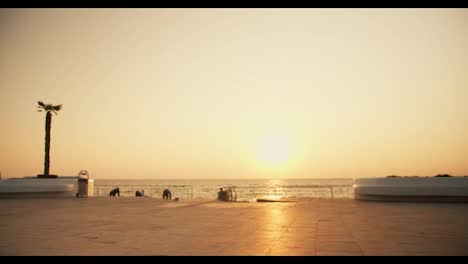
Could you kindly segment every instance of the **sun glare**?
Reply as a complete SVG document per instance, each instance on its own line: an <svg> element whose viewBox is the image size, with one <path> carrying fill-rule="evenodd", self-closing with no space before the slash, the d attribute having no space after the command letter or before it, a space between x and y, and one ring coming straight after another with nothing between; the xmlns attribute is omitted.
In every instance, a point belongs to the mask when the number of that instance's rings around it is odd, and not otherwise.
<svg viewBox="0 0 468 264"><path fill-rule="evenodd" d="M289 147L287 141L283 138L276 136L269 136L264 139L261 144L261 159L269 166L278 166L284 164L288 160L289 156Z"/></svg>

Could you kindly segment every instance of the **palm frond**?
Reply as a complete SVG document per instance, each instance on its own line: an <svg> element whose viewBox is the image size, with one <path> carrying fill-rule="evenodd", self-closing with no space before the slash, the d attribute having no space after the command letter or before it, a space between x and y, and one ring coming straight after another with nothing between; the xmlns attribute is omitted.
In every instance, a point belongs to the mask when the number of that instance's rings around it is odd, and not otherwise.
<svg viewBox="0 0 468 264"><path fill-rule="evenodd" d="M44 104L43 102L39 101L38 100L38 104L37 108L43 110L47 112L54 112L57 116L57 112L61 110L62 108L62 104L60 105L55 105L55 106L51 104Z"/></svg>

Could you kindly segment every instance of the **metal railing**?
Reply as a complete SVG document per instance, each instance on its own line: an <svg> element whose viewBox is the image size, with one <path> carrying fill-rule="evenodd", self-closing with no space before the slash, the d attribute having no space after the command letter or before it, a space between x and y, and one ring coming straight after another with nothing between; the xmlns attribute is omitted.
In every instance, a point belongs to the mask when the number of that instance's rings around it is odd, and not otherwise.
<svg viewBox="0 0 468 264"><path fill-rule="evenodd" d="M173 185L151 184L140 184L136 185L132 184L119 184L118 186L114 185L107 184L105 185L94 185L94 192L95 196L109 196L109 192L114 189L118 187L120 191L120 196L135 196L136 191L140 191L144 190L145 196L154 197L162 197L163 189L169 189L173 198L177 197L182 198L188 198L193 199L193 185Z"/></svg>
<svg viewBox="0 0 468 264"><path fill-rule="evenodd" d="M335 198L335 188L352 188L352 184L348 184L346 185L287 185L265 186L242 186L226 185L235 188L237 197L242 199L249 198L257 198L262 196L273 195L288 197L324 197L310 190L317 189L329 189L330 198ZM194 185L175 185L153 184L119 184L118 186L109 184L94 185L94 196L108 196L110 191L118 187L119 187L121 196L135 196L135 192L138 191L144 190L146 196L160 198L162 198L163 189L170 189L173 198L177 197L185 199L194 199ZM212 192L206 191L206 187L202 187L198 186L197 192L198 198L216 197L219 187L213 186Z"/></svg>
<svg viewBox="0 0 468 264"><path fill-rule="evenodd" d="M287 193L281 189L316 189L325 188L330 190L330 198L334 198L334 188L340 188L347 187L351 189L352 185L283 185L281 186L233 186L237 189L269 189L274 190L263 194L268 194L275 195L282 194Z"/></svg>

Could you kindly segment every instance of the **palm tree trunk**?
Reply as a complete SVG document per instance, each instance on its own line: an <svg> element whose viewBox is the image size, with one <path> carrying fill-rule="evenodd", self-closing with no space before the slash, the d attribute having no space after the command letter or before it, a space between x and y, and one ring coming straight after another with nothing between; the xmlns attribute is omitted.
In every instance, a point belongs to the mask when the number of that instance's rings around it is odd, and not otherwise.
<svg viewBox="0 0 468 264"><path fill-rule="evenodd" d="M46 116L45 133L45 152L44 171L44 177L48 177L49 175L49 170L50 162L49 158L50 150L50 142L51 122L51 117L52 117L50 112L47 112Z"/></svg>

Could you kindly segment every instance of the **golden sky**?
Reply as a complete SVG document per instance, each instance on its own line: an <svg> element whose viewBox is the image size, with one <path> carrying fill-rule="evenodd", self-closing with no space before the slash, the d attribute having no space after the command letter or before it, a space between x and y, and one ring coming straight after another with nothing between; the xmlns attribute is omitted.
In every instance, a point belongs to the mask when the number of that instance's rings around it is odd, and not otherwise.
<svg viewBox="0 0 468 264"><path fill-rule="evenodd" d="M63 105L63 110L52 119L51 174L74 175L86 168L95 179L130 178L135 179L262 178L367 177L393 175L433 175L441 173L468 175L468 9L1 9L0 14L0 85L2 102L0 148L0 169L3 177L18 177L43 173L45 114L36 112L37 101Z"/></svg>

